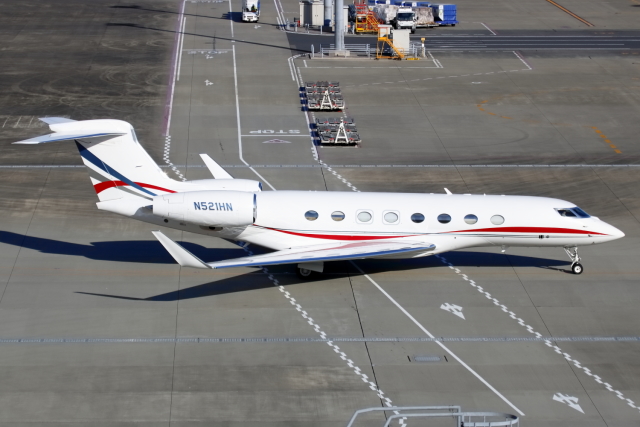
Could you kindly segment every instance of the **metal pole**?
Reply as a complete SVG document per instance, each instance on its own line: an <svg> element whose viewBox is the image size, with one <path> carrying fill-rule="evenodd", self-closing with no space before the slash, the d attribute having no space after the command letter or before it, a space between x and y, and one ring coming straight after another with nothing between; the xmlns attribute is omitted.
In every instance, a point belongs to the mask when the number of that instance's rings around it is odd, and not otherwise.
<svg viewBox="0 0 640 427"><path fill-rule="evenodd" d="M332 0L324 0L324 26L330 27L331 26L332 14Z"/></svg>
<svg viewBox="0 0 640 427"><path fill-rule="evenodd" d="M336 51L344 51L344 10L343 12L344 0L335 0L335 47Z"/></svg>

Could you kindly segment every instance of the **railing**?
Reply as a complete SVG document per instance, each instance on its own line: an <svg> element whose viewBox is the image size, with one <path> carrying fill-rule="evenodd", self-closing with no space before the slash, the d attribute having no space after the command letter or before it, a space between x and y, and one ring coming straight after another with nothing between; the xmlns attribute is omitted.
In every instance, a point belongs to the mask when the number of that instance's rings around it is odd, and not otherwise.
<svg viewBox="0 0 640 427"><path fill-rule="evenodd" d="M390 426L393 421L403 418L440 418L449 417L454 418L457 427L498 427L519 426L519 418L514 415L496 412L462 412L461 407L456 405L450 406L419 406L397 407L377 407L361 409L356 411L348 423L347 427L352 427L358 416L370 412L389 411L395 413L387 418L384 427ZM442 411L443 409L450 412L414 412L408 413L405 411Z"/></svg>
<svg viewBox="0 0 640 427"><path fill-rule="evenodd" d="M354 53L359 56L367 56L369 59L371 56L371 48L370 44L345 44L345 50L350 52L352 54ZM316 54L321 58L327 56L328 56L332 53L336 52L335 45L333 44L321 44L319 52L316 53L313 45L312 46L312 58L316 57Z"/></svg>

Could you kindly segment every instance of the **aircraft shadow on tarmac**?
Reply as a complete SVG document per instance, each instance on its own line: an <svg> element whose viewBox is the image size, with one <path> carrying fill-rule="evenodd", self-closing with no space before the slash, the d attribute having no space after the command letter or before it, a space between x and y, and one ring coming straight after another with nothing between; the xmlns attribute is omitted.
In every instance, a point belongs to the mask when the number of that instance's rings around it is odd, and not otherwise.
<svg viewBox="0 0 640 427"><path fill-rule="evenodd" d="M92 242L88 245L43 238L28 236L12 232L0 231L0 243L16 246L38 251L42 253L75 256L101 261L158 264L175 264L174 260L156 240ZM262 273L259 268L256 271L179 290L144 298L81 292L75 293L120 299L146 301L172 301L198 298L270 288L274 286ZM565 261L553 259L484 252L457 251L444 254L446 259L458 267L534 267L570 273L570 269L558 268L569 264ZM434 257L397 260L358 260L358 265L368 274L383 272L403 271L441 267L443 262ZM226 249L208 248L189 242L179 242L188 250L207 262L246 256L244 249ZM361 274L350 262L328 262L325 267L325 274L318 276L313 280L319 282L349 276L357 276ZM294 273L294 267L290 265L268 267L271 273L277 274L280 285L294 285L301 282ZM256 247L250 247L255 253L263 253L263 249ZM424 278L428 283L428 274Z"/></svg>

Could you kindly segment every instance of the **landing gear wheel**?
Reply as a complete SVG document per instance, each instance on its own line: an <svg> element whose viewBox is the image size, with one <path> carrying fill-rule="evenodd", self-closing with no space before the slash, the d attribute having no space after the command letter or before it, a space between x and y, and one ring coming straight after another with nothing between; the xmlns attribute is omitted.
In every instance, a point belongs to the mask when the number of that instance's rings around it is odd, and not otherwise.
<svg viewBox="0 0 640 427"><path fill-rule="evenodd" d="M583 267L580 263L580 258L578 254L578 247L564 247L564 249L567 254L571 259L572 262L571 267L573 274L580 275L583 271Z"/></svg>
<svg viewBox="0 0 640 427"><path fill-rule="evenodd" d="M310 280L314 275L314 271L303 268L297 268L297 276L301 279L306 280Z"/></svg>
<svg viewBox="0 0 640 427"><path fill-rule="evenodd" d="M572 272L577 275L581 274L583 271L583 266L579 263L573 263L571 267Z"/></svg>

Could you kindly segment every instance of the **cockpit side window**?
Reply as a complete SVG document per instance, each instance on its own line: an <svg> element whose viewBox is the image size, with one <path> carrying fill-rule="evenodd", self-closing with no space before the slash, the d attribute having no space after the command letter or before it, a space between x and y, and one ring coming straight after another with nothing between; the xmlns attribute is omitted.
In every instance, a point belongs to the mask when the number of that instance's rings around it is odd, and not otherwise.
<svg viewBox="0 0 640 427"><path fill-rule="evenodd" d="M559 209L558 208L554 209L558 212L558 214L564 217L579 218L588 218L591 216L581 209L577 207L573 207L575 208L571 208Z"/></svg>

